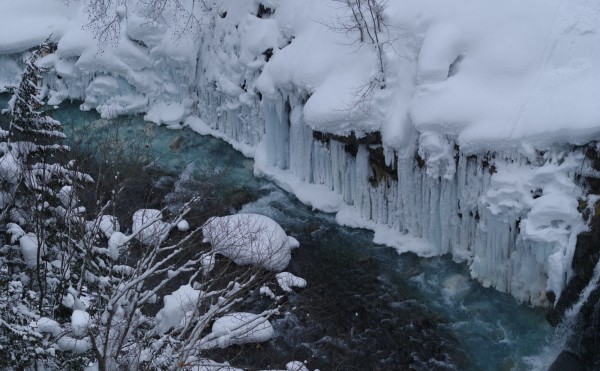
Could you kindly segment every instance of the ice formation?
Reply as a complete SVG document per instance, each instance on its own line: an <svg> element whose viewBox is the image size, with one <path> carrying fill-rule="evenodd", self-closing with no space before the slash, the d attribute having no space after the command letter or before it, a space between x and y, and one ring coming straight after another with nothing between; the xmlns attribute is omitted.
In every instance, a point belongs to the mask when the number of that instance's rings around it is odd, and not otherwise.
<svg viewBox="0 0 600 371"><path fill-rule="evenodd" d="M434 0L389 2L384 15L389 28L384 37L385 89L368 89L376 74L377 57L372 44L357 44L357 35L330 27L349 14L343 4L325 0L236 1L217 0L218 14L196 10L200 23L187 33L177 32L178 24L162 24L131 7L121 22L117 42L98 48L89 29L80 28L87 20L76 4L66 5L60 0L26 0L4 5L0 20L0 91L16 79L23 53L53 33L59 50L41 61L49 68L47 96L51 105L72 97L83 101L82 109L96 109L104 117L145 112L148 120L169 124L182 122L199 133L218 136L255 160L255 173L267 176L315 208L336 213L339 223L374 229L376 241L425 256L451 254L456 261L467 262L475 279L533 305L547 305L546 291L559 294L572 275L570 267L577 235L587 227L577 208L588 200L577 176L592 170L581 146L600 139L600 107L595 101L600 85L599 29L593 16L600 6L592 1L495 1L482 3ZM177 19L174 8L167 7L164 19ZM258 16L259 3L272 10Z"/></svg>

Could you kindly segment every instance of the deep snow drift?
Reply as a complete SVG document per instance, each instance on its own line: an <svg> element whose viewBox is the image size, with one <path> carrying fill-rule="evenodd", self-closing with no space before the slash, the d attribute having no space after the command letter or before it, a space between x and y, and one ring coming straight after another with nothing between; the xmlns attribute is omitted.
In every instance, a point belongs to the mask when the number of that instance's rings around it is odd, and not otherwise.
<svg viewBox="0 0 600 371"><path fill-rule="evenodd" d="M546 291L559 295L572 273L570 267L577 234L586 229L579 204L591 204L575 177L590 171L582 150L572 147L597 140L600 136L600 107L594 100L600 88L599 34L596 18L600 5L590 1L448 1L389 1L381 34L386 89L369 89L377 74L378 58L373 44L359 42L357 32L341 32L350 13L343 3L328 0L208 1L212 9L193 8L198 21L183 25L172 19L188 20L168 6L158 19L133 6L111 10L122 17L116 39L98 48L86 17L76 4L66 5L61 0L25 0L4 5L0 20L0 90L17 79L23 52L51 35L58 43L58 51L42 60L49 69L47 95L51 105L69 98L83 99L82 109L96 109L105 117L144 112L148 120L178 127L181 122L202 133L221 137L256 160L256 173L270 177L313 207L337 213L339 223L374 229L376 241L427 256L451 253L455 260L469 263L473 278L534 305L547 305Z"/></svg>

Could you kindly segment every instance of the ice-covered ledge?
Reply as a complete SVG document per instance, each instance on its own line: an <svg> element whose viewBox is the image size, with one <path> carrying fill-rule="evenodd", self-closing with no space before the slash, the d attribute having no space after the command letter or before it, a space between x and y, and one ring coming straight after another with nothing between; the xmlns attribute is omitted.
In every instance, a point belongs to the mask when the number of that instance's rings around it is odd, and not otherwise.
<svg viewBox="0 0 600 371"><path fill-rule="evenodd" d="M588 202L585 190L576 179L590 168L582 147L559 145L527 156L511 152L463 153L450 137L431 133L418 135L412 148L399 150L384 148L376 132L368 138L344 137L313 131L304 121L302 113L302 97L291 94L280 95L279 99L265 99L254 107L240 107L228 110L223 108L214 91L200 95L208 98L199 102L202 124L221 133L220 137L238 147L251 147L253 151L242 151L255 156L255 173L271 179L309 205L320 210L338 213L336 218L341 224L375 230L375 242L389 245L401 252L411 251L422 256L452 255L455 260L469 265L473 277L483 284L511 294L519 301L538 306L548 306L559 296L572 274L571 265L578 234L588 229L581 212Z"/></svg>

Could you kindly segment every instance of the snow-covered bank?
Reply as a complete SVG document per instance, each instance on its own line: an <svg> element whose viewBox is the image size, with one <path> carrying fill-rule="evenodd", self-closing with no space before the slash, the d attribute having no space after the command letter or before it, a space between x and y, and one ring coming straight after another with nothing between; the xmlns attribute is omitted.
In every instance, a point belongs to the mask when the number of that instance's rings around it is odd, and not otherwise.
<svg viewBox="0 0 600 371"><path fill-rule="evenodd" d="M145 112L148 120L169 125L184 122L200 133L219 136L256 160L256 173L269 177L315 208L336 213L339 223L374 229L376 241L428 257L447 253L470 266L473 278L534 305L547 305L546 291L559 295L572 274L571 265L577 234L587 228L580 212L588 200L576 176L593 172L579 146L600 139L600 112L594 99L600 86L599 54L591 47L600 37L591 15L599 6L584 0L568 2L538 0L525 4L516 0L480 4L460 1L391 1L384 14L387 26L384 36L385 89L368 89L377 72L377 57L372 45L358 42L356 33L340 31L339 23L351 15L343 3L327 0L211 1L211 10L196 8L192 32L183 32L172 21L177 10L168 7L158 20L133 6L125 10L113 9L122 17L117 42L97 47L91 31L80 29L88 21L80 9L52 0L43 9L51 15L41 27L0 21L0 35L7 35L28 28L27 38L0 41L0 85L14 81L20 53L44 39L50 29L58 43L57 52L43 59L49 70L47 94L51 105L72 97L83 100L82 109L97 109L104 117ZM42 0L27 0L1 14L1 21L35 11Z"/></svg>

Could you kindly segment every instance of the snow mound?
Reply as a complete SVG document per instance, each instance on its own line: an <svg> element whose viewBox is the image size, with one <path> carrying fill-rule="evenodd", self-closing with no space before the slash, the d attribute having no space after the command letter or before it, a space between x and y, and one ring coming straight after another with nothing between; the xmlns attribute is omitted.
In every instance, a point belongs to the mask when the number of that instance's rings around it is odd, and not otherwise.
<svg viewBox="0 0 600 371"><path fill-rule="evenodd" d="M193 313L197 307L201 292L192 288L190 284L182 286L177 290L169 295L165 295L163 299L164 305L162 309L156 315L157 324L155 329L159 334L163 334L172 328L184 323Z"/></svg>
<svg viewBox="0 0 600 371"><path fill-rule="evenodd" d="M110 257L114 260L118 259L120 251L127 243L130 239L127 236L120 232L114 232L110 237L108 243L108 248Z"/></svg>
<svg viewBox="0 0 600 371"><path fill-rule="evenodd" d="M224 316L216 320L212 327L212 331L206 338L201 347L207 349L218 347L223 348L236 344L254 343L267 341L274 336L274 329L268 320L260 315L250 313L236 312Z"/></svg>
<svg viewBox="0 0 600 371"><path fill-rule="evenodd" d="M211 243L215 251L231 259L236 263L242 265L257 265L269 270L278 272L284 270L288 265L291 258L291 249L299 246L298 241L287 236L285 232L277 222L265 216L256 214L238 214L229 216L210 218L202 228L205 242Z"/></svg>
<svg viewBox="0 0 600 371"><path fill-rule="evenodd" d="M38 238L35 233L27 233L26 235L22 236L19 240L20 245L22 254L26 264L31 268L36 267L37 263L37 257L39 246Z"/></svg>
<svg viewBox="0 0 600 371"><path fill-rule="evenodd" d="M74 310L71 317L71 331L74 336L78 338L85 336L89 328L90 316L87 312L80 310Z"/></svg>
<svg viewBox="0 0 600 371"><path fill-rule="evenodd" d="M278 284L281 288L283 290L287 292L293 292L292 286L293 287L305 288L307 284L306 280L302 278L296 276L288 272L277 273L276 277Z"/></svg>
<svg viewBox="0 0 600 371"><path fill-rule="evenodd" d="M177 223L177 227L179 231L184 232L189 230L190 228L189 223L185 220L181 220L181 221Z"/></svg>
<svg viewBox="0 0 600 371"><path fill-rule="evenodd" d="M286 371L309 371L308 369L302 362L298 361L291 361L293 362L288 362L286 365Z"/></svg>
<svg viewBox="0 0 600 371"><path fill-rule="evenodd" d="M32 327L37 329L40 333L48 333L55 337L61 333L62 329L59 323L47 317L42 317L32 323Z"/></svg>
<svg viewBox="0 0 600 371"><path fill-rule="evenodd" d="M121 227L117 218L111 215L102 215L95 223L100 231L107 237L105 238L110 238L114 233L120 231Z"/></svg>
<svg viewBox="0 0 600 371"><path fill-rule="evenodd" d="M152 209L143 209L136 211L133 215L133 234L135 234L135 238L145 245L158 245L166 236L170 230L170 225L162 221L162 214L160 210Z"/></svg>

